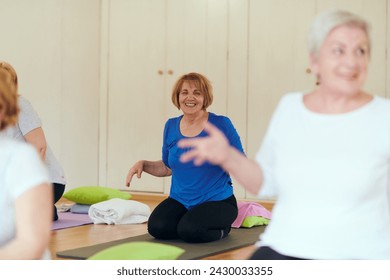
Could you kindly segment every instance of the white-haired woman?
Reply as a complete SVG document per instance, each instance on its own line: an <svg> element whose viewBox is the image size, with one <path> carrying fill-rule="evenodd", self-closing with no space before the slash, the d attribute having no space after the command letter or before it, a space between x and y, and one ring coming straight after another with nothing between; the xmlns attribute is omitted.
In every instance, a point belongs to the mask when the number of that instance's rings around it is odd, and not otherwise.
<svg viewBox="0 0 390 280"><path fill-rule="evenodd" d="M28 144L0 135L0 240L0 259L50 259L50 253L48 250L48 245L50 237L52 217L52 191L46 169L37 152L33 147ZM19 110L17 102L17 94L9 74L5 69L0 69L0 131L16 123Z"/></svg>
<svg viewBox="0 0 390 280"><path fill-rule="evenodd" d="M345 11L331 11L320 14L314 21L309 36L309 45L311 68L317 79L317 86L309 93L297 92L286 94L277 106L255 161L250 161L228 145L222 134L211 125L206 125L210 135L209 139L183 140L179 145L194 148L182 157L183 161L195 160L199 164L206 160L220 165L252 193L272 195L277 197L272 220L258 243L258 247L251 259L390 259L390 101L363 91L363 84L366 79L371 47L368 24L361 17Z"/></svg>

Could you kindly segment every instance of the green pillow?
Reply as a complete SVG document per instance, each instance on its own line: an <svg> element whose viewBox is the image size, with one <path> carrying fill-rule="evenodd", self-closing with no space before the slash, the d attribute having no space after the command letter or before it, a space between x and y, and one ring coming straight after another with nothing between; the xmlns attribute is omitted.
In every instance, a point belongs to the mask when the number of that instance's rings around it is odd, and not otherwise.
<svg viewBox="0 0 390 280"><path fill-rule="evenodd" d="M130 242L122 244L113 246L96 253L88 258L88 260L175 260L186 251L181 248L175 246L158 243L150 242Z"/></svg>
<svg viewBox="0 0 390 280"><path fill-rule="evenodd" d="M127 192L119 191L121 190L106 187L96 186L85 186L81 187L75 188L64 193L63 197L69 200L79 204L83 204L90 205L107 200L114 198L129 199L131 198L131 194Z"/></svg>
<svg viewBox="0 0 390 280"><path fill-rule="evenodd" d="M241 227L249 228L254 226L267 225L268 225L269 221L269 219L259 216L247 216L243 221Z"/></svg>

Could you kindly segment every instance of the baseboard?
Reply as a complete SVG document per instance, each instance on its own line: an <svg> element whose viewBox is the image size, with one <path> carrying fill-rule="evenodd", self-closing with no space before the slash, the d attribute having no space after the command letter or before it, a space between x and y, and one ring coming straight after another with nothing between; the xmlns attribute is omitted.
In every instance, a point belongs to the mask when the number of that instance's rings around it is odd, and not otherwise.
<svg viewBox="0 0 390 280"><path fill-rule="evenodd" d="M148 202L146 201L155 202L160 202L167 198L168 196L167 194L163 194L146 192L140 192L130 191L131 196L132 194L132 199L140 201L143 201ZM248 201L255 202L259 203L267 209L267 210L272 211L273 207L274 207L275 201L273 200L266 200L246 199L242 199L240 198L237 200L242 201ZM63 203L67 204L68 203L74 203L62 197L58 202L58 205Z"/></svg>
<svg viewBox="0 0 390 280"><path fill-rule="evenodd" d="M130 192L132 196L132 198L136 200L149 201L161 201L167 198L169 196L166 194L151 193L145 192ZM247 201L256 202L260 204L266 208L267 210L272 211L273 207L274 207L275 201L273 200L267 200L247 199L237 199L240 201Z"/></svg>
<svg viewBox="0 0 390 280"><path fill-rule="evenodd" d="M132 199L136 200L157 201L161 201L167 198L169 196L166 194L153 193L145 192L130 192L131 196L132 194Z"/></svg>

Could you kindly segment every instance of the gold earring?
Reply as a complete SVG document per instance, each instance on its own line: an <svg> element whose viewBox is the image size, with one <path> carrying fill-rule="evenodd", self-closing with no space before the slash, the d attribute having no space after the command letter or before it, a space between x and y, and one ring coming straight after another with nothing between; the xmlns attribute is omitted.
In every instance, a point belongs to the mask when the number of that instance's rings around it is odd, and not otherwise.
<svg viewBox="0 0 390 280"><path fill-rule="evenodd" d="M316 78L317 78L316 83L317 86L320 85L320 79L321 81L320 76L321 75L317 75Z"/></svg>

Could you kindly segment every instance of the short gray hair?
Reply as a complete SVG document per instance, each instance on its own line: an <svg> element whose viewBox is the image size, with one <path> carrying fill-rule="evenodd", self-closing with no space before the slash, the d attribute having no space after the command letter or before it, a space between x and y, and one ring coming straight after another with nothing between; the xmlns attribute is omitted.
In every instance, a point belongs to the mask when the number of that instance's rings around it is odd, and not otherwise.
<svg viewBox="0 0 390 280"><path fill-rule="evenodd" d="M317 55L319 50L326 38L333 29L340 26L350 26L357 27L361 29L366 33L368 40L369 54L371 50L370 26L366 20L357 15L347 11L339 10L332 10L320 13L315 19L310 28L308 36L308 45L309 53L312 54Z"/></svg>

